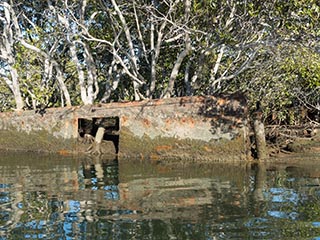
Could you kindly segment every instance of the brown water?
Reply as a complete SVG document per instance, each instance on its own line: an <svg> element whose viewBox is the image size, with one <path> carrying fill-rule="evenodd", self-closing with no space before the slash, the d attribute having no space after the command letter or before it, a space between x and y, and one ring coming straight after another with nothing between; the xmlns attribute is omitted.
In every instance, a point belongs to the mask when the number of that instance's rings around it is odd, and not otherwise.
<svg viewBox="0 0 320 240"><path fill-rule="evenodd" d="M316 161L300 164L304 159L297 159L296 164L245 164L220 164L183 166L168 166L150 162L106 160L78 159L70 157L14 153L0 155L0 239L158 239L320 239L320 166Z"/></svg>

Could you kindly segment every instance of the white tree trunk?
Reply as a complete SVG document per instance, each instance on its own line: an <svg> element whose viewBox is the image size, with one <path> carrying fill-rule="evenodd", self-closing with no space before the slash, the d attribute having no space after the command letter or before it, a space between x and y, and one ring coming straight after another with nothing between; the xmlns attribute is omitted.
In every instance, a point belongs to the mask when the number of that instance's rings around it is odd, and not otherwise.
<svg viewBox="0 0 320 240"><path fill-rule="evenodd" d="M97 77L97 71L95 63L91 53L87 44L83 43L83 45L85 52L85 56L87 75L88 75L87 80L87 85L88 89L87 90L87 94L89 101L93 103L97 97L99 92L99 89Z"/></svg>
<svg viewBox="0 0 320 240"><path fill-rule="evenodd" d="M115 0L111 0L111 2L120 20L126 37L128 46L130 51L130 60L132 64L133 71L133 75L138 78L139 78L138 68L137 59L135 51L133 42L131 36L130 30L127 23L125 18L122 13L118 5ZM134 80L133 82L134 96L136 101L138 101L143 97L139 91L140 83Z"/></svg>
<svg viewBox="0 0 320 240"><path fill-rule="evenodd" d="M260 118L258 118L254 120L254 130L256 145L257 154L257 158L260 160L264 160L267 158L268 154L266 142L264 125Z"/></svg>
<svg viewBox="0 0 320 240"><path fill-rule="evenodd" d="M181 66L183 61L187 55L188 55L191 50L191 42L190 37L188 32L186 30L185 35L185 47L181 53L178 56L170 75L168 86L164 91L162 95L162 98L167 98L171 97L174 87L175 81L177 77ZM190 13L191 7L191 0L186 0L185 3L185 14L186 22L188 21Z"/></svg>
<svg viewBox="0 0 320 240"><path fill-rule="evenodd" d="M57 76L56 76L61 90L66 102L66 106L70 107L71 105L72 107L70 95L64 80L63 74L59 66L57 64L56 66ZM62 97L61 105L64 106L63 99Z"/></svg>
<svg viewBox="0 0 320 240"><path fill-rule="evenodd" d="M7 69L10 73L10 76L4 75L5 80L8 85L14 96L15 101L17 110L21 110L24 106L24 102L21 94L19 82L19 75L17 71L14 67L16 63L15 59L14 54L15 34L19 34L20 30L16 18L15 13L12 8L8 3L4 2L0 6L4 12L4 17L0 17L0 21L2 21L3 31L1 35L0 42L0 50L1 56L0 54L1 59L7 63Z"/></svg>
<svg viewBox="0 0 320 240"><path fill-rule="evenodd" d="M11 67L10 73L11 71L12 85L12 89L14 96L16 104L16 109L18 110L22 110L24 106L24 102L21 93L19 83L18 77L18 73L14 67Z"/></svg>
<svg viewBox="0 0 320 240"><path fill-rule="evenodd" d="M21 44L25 47L33 51L38 53L41 57L45 58L45 62L46 61L50 59L50 65L53 65L55 68L57 72L57 76L56 76L61 90L64 97L65 97L66 103L67 106L71 106L71 100L69 92L65 83L62 71L58 63L45 52L38 48L28 43L22 39L19 39ZM52 77L52 73L51 72L51 77ZM50 76L50 75L48 76L49 78ZM64 106L64 104L61 105Z"/></svg>
<svg viewBox="0 0 320 240"><path fill-rule="evenodd" d="M101 144L102 141L104 136L105 130L105 128L101 127L99 127L95 136L95 141L97 144Z"/></svg>
<svg viewBox="0 0 320 240"><path fill-rule="evenodd" d="M85 74L83 70L83 68L77 55L76 46L74 42L70 42L70 53L73 61L76 66L77 71L78 75L80 90L80 94L82 102L86 105L93 104L93 102L89 98L87 94L87 88L85 78Z"/></svg>

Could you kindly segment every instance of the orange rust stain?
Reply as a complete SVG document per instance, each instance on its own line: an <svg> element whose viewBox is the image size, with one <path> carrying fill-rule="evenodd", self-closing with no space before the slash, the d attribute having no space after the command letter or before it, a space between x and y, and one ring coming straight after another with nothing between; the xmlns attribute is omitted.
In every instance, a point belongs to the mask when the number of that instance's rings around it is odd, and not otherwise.
<svg viewBox="0 0 320 240"><path fill-rule="evenodd" d="M195 122L194 118L190 117L184 117L180 119L180 123L184 125L189 125L189 127L193 128L195 126L196 120Z"/></svg>
<svg viewBox="0 0 320 240"><path fill-rule="evenodd" d="M77 180L73 179L70 181L72 185L74 188L74 189L78 189L79 185Z"/></svg>
<svg viewBox="0 0 320 240"><path fill-rule="evenodd" d="M127 186L123 187L122 188L119 184L119 193L122 200L127 200L129 199L128 195L128 191Z"/></svg>
<svg viewBox="0 0 320 240"><path fill-rule="evenodd" d="M156 161L160 159L159 155L152 153L150 156L150 160L155 161Z"/></svg>
<svg viewBox="0 0 320 240"><path fill-rule="evenodd" d="M72 125L75 126L77 126L78 122L78 119L73 119L72 121Z"/></svg>
<svg viewBox="0 0 320 240"><path fill-rule="evenodd" d="M70 152L67 150L62 149L58 151L58 154L63 155L61 156L66 156L70 155Z"/></svg>
<svg viewBox="0 0 320 240"><path fill-rule="evenodd" d="M173 122L172 121L171 119L166 119L165 123L167 124L165 125L169 125Z"/></svg>
<svg viewBox="0 0 320 240"><path fill-rule="evenodd" d="M123 124L127 122L128 118L127 116L122 116L121 119L121 123Z"/></svg>
<svg viewBox="0 0 320 240"><path fill-rule="evenodd" d="M165 166L161 166L159 165L155 168L157 168L158 173L166 173L170 172L170 168Z"/></svg>
<svg viewBox="0 0 320 240"><path fill-rule="evenodd" d="M173 122L174 121L170 119L166 119L165 122L165 129L168 130L172 127L170 126Z"/></svg>
<svg viewBox="0 0 320 240"><path fill-rule="evenodd" d="M217 101L217 105L224 105L226 102L226 100L221 98L220 97Z"/></svg>
<svg viewBox="0 0 320 240"><path fill-rule="evenodd" d="M155 147L155 150L158 151L167 151L172 149L172 146L168 145L159 145Z"/></svg>
<svg viewBox="0 0 320 240"><path fill-rule="evenodd" d="M195 124L195 120L192 118L189 119L190 125L194 126Z"/></svg>
<svg viewBox="0 0 320 240"><path fill-rule="evenodd" d="M318 171L314 172L312 172L308 175L312 178L319 178L320 176L320 172Z"/></svg>
<svg viewBox="0 0 320 240"><path fill-rule="evenodd" d="M203 147L204 151L208 152L212 152L212 149L210 147L206 146Z"/></svg>
<svg viewBox="0 0 320 240"><path fill-rule="evenodd" d="M143 119L144 126L145 124L148 128L151 124L150 120L146 119Z"/></svg>
<svg viewBox="0 0 320 240"><path fill-rule="evenodd" d="M166 101L167 100L161 99L156 99L153 101L152 102L154 106L158 106L165 105Z"/></svg>
<svg viewBox="0 0 320 240"><path fill-rule="evenodd" d="M184 204L187 205L195 205L196 203L196 199L193 197L189 198L183 199Z"/></svg>
<svg viewBox="0 0 320 240"><path fill-rule="evenodd" d="M120 197L122 200L123 201L128 200L130 196L129 186L128 183L119 183L118 188L119 186L119 191Z"/></svg>

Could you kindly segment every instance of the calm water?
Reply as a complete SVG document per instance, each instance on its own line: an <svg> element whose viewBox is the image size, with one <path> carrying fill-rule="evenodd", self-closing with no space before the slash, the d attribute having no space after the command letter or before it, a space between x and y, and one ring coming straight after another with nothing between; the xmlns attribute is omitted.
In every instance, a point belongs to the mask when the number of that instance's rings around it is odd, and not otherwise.
<svg viewBox="0 0 320 240"><path fill-rule="evenodd" d="M250 164L242 166L238 164L217 164L188 167L167 166L162 164L111 160L76 159L68 157L21 154L0 154L0 239L171 239L320 239L320 164L311 163L297 164L260 165ZM302 158L299 162L306 162Z"/></svg>

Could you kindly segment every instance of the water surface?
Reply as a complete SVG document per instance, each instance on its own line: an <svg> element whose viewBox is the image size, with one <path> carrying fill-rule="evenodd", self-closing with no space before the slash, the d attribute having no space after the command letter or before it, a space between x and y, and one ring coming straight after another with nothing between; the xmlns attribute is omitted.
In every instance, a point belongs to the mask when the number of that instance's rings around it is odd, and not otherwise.
<svg viewBox="0 0 320 240"><path fill-rule="evenodd" d="M179 166L170 166L154 162L114 160L80 159L73 157L15 153L14 154L2 153L0 157L0 239L172 239L320 239L320 167L315 160L306 163L305 159L295 159L295 164L224 164L220 163L207 165Z"/></svg>

